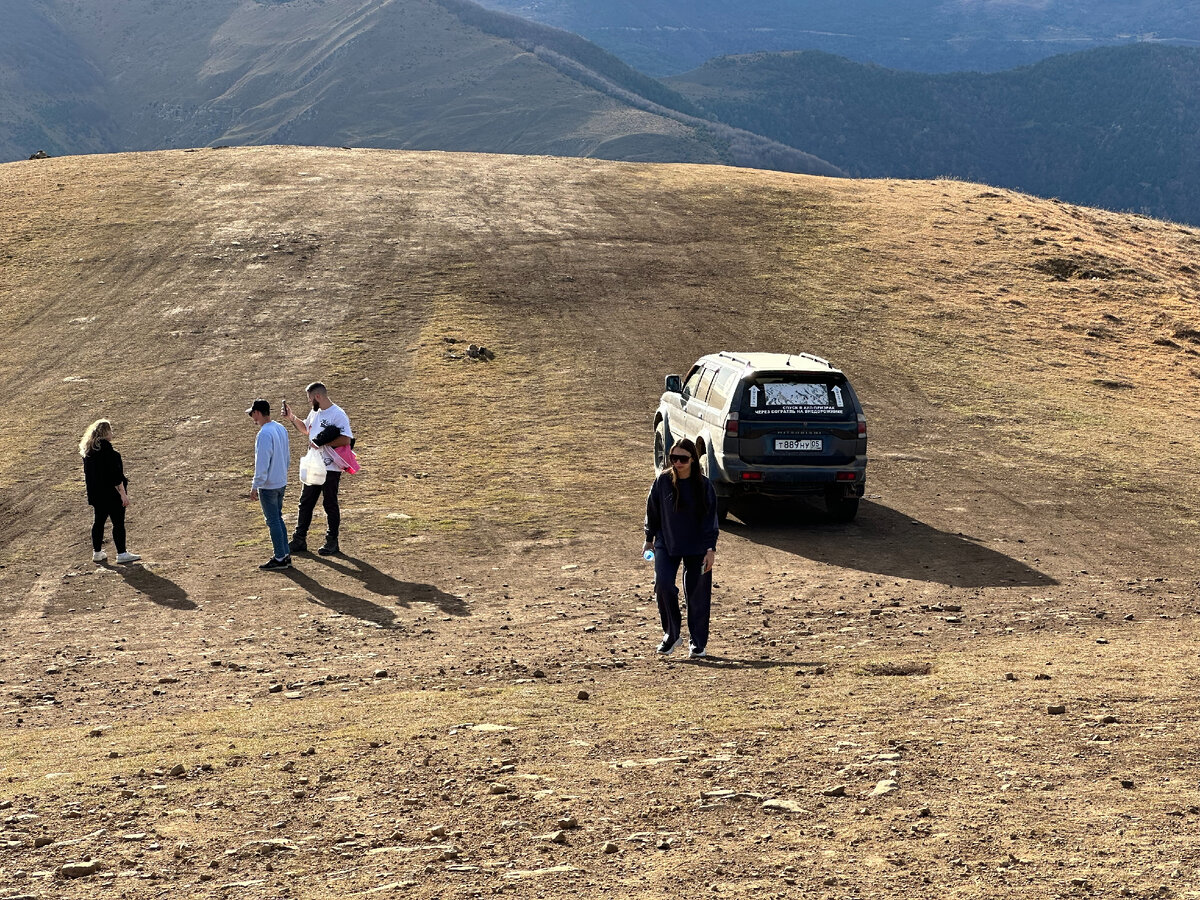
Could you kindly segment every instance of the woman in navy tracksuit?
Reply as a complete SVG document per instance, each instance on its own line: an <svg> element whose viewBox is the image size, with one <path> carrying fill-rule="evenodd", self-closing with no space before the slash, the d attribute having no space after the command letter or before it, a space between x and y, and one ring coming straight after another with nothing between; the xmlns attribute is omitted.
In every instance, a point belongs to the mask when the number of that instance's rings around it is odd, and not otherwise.
<svg viewBox="0 0 1200 900"><path fill-rule="evenodd" d="M691 440L683 439L674 443L669 452L669 467L654 481L647 499L644 550L653 549L655 558L655 589L664 635L657 651L664 654L671 653L681 640L681 617L676 579L681 562L683 566L691 658L705 657L709 628L713 565L719 529L715 491L709 479L701 473L697 448Z"/></svg>

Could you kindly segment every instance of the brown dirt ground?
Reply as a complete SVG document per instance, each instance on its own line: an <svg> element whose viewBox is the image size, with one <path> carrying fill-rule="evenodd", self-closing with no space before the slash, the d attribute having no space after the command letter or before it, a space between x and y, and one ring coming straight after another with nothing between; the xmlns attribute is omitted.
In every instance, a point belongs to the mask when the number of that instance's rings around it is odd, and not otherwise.
<svg viewBox="0 0 1200 900"><path fill-rule="evenodd" d="M1199 530L1197 230L955 182L841 181L737 170L452 154L260 148L61 159L0 166L0 379L11 399L0 439L0 898L601 896L916 897L1200 896L1196 538ZM870 426L869 497L854 525L832 525L812 508L732 519L719 548L711 660L656 659L657 617L639 550L641 505L650 477L650 420L664 376L717 348L815 351L845 368L866 403ZM268 536L247 492L254 430L242 412L255 395L297 398L319 376L353 417L365 467L344 489L344 558L302 558L290 576L259 574ZM87 422L112 417L132 481L131 542L145 562L126 568L92 566L76 444ZM455 358L466 341L494 348L494 363ZM66 879L62 865L88 861L96 874Z"/></svg>

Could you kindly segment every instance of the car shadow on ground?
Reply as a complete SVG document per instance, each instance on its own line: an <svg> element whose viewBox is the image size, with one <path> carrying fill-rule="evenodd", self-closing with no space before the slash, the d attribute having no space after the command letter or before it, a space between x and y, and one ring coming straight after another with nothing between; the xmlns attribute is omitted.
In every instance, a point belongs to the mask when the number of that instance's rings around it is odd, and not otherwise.
<svg viewBox="0 0 1200 900"><path fill-rule="evenodd" d="M173 581L153 572L141 565L126 565L117 567L107 567L120 574L126 583L149 598L155 604L182 611L197 610L197 604L189 598L187 592Z"/></svg>
<svg viewBox="0 0 1200 900"><path fill-rule="evenodd" d="M445 592L430 584L403 581L380 570L361 559L343 554L329 557L313 556L312 560L342 575L360 582L369 591L377 595L393 599L398 605L407 608L416 603L428 603L436 605L444 614L458 616L470 616L469 607L462 598Z"/></svg>
<svg viewBox="0 0 1200 900"><path fill-rule="evenodd" d="M824 511L811 504L747 504L737 510L738 521L731 517L722 529L755 543L766 545L818 562L885 576L935 582L958 587L1049 586L1059 581L1022 562L990 548L967 536L941 531L889 506L863 501L856 519L850 523L834 523Z"/></svg>

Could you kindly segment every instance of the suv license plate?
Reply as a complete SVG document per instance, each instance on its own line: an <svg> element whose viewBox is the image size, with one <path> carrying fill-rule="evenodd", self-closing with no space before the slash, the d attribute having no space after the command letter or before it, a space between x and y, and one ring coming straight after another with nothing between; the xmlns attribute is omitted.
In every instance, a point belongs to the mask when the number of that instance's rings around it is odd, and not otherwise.
<svg viewBox="0 0 1200 900"><path fill-rule="evenodd" d="M777 451L821 451L823 448L823 441L819 439L798 440L794 439L775 439L773 448Z"/></svg>

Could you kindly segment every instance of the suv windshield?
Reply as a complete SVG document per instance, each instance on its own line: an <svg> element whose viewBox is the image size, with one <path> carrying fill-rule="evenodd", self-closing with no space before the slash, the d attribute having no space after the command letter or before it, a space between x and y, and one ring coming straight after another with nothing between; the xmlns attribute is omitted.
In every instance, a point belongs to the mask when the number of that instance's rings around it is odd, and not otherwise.
<svg viewBox="0 0 1200 900"><path fill-rule="evenodd" d="M843 417L852 414L852 404L847 396L843 377L818 377L789 374L757 374L745 383L741 412L743 416L758 417L783 416L820 416Z"/></svg>

